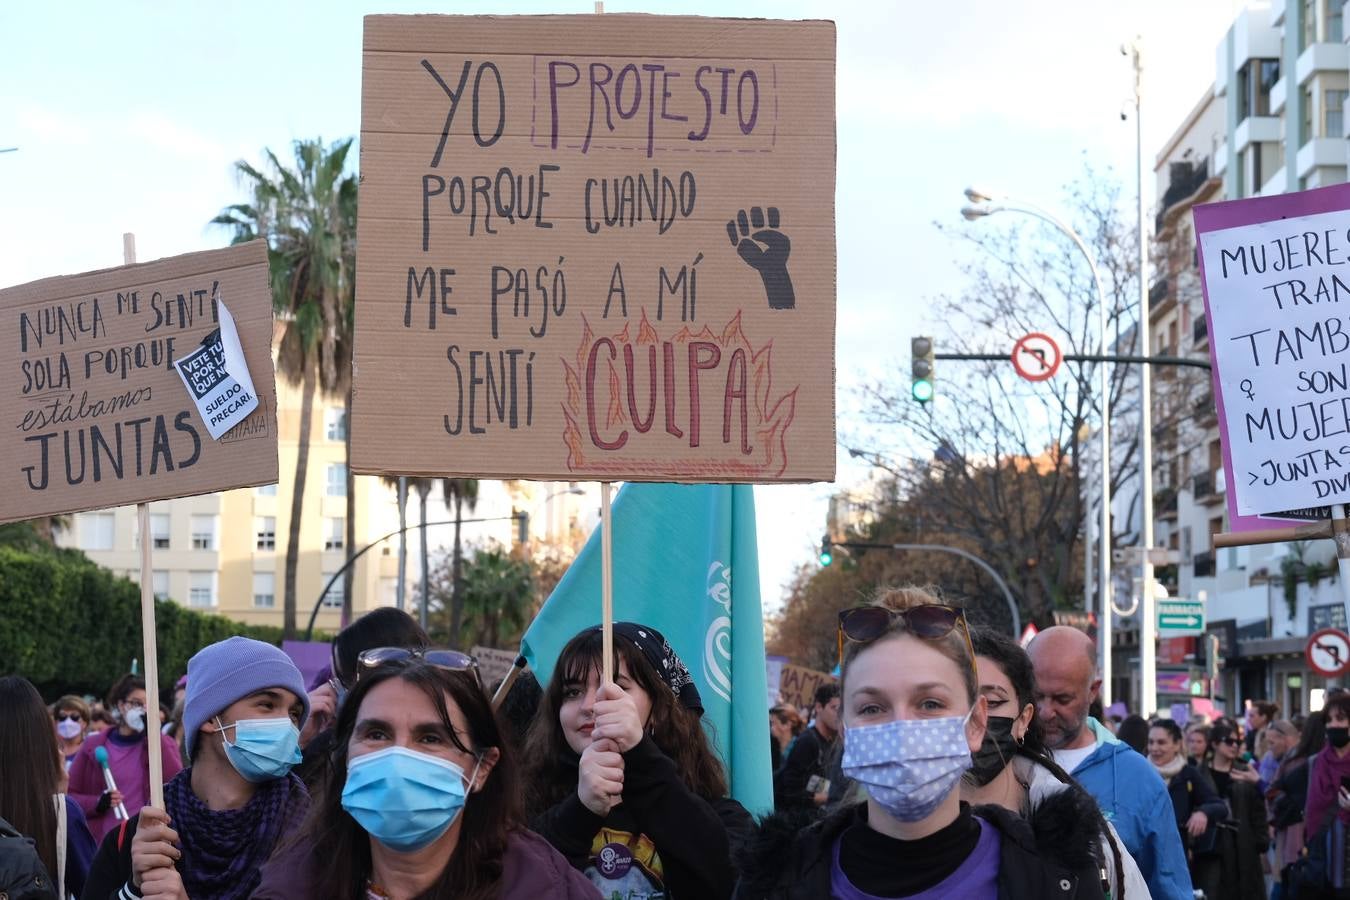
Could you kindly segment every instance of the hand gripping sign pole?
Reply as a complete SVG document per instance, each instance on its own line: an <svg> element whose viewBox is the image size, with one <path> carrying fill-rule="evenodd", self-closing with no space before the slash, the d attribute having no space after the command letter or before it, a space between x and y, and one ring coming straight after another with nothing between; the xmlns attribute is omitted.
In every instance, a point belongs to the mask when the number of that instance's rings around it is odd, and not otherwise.
<svg viewBox="0 0 1350 900"><path fill-rule="evenodd" d="M143 654L145 661L146 708L145 713L149 771L150 806L164 809L162 746L159 739L160 727L156 629L151 555L152 545L148 502L138 502L137 508L140 560L141 611L143 635ZM136 263L135 237L133 233L123 233L124 264L131 265Z"/></svg>

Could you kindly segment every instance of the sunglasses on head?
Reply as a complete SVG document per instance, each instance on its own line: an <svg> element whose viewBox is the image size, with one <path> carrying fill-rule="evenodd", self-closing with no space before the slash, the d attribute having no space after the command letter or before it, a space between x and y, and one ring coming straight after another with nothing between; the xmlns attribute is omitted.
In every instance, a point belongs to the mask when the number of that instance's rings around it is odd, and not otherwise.
<svg viewBox="0 0 1350 900"><path fill-rule="evenodd" d="M455 650L415 649L396 647L382 647L365 651L358 655L355 679L358 684L363 674L386 664L416 659L438 668L457 672L472 671L481 689L482 679L477 660L472 656Z"/></svg>
<svg viewBox="0 0 1350 900"><path fill-rule="evenodd" d="M839 612L838 639L839 659L842 667L844 639L859 643L866 643L876 640L886 634L896 621L900 621L909 633L924 640L939 640L950 634L960 622L970 656L972 672L975 672L975 654L964 609L936 604L924 604L899 611L879 606L863 606Z"/></svg>

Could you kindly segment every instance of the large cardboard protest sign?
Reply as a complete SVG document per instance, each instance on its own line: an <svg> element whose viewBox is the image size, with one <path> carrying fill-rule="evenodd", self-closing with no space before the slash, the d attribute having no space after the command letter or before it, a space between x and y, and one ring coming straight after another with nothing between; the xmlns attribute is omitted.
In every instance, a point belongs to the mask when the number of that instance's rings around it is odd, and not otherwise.
<svg viewBox="0 0 1350 900"><path fill-rule="evenodd" d="M0 396L0 522L67 513L275 482L277 478L275 391L271 353L272 311L266 245L258 241L148 263L38 281L0 291L0 317L5 323L3 360L10 374L10 386ZM201 348L219 345L224 309L229 311L247 369L224 370L224 359L201 361ZM256 398L258 407L214 441L209 433L211 418L235 413ZM188 368L201 390L201 407L174 362L199 357Z"/></svg>
<svg viewBox="0 0 1350 900"><path fill-rule="evenodd" d="M778 689L778 693L784 702L798 709L809 709L813 706L816 689L824 685L838 681L830 674L791 664L782 665Z"/></svg>
<svg viewBox="0 0 1350 900"><path fill-rule="evenodd" d="M473 646L470 653L476 659L483 684L490 690L494 689L510 672L518 655L516 652L480 646Z"/></svg>
<svg viewBox="0 0 1350 900"><path fill-rule="evenodd" d="M372 16L365 19L352 463L357 472L565 479L754 482L831 480L834 472L835 186L835 37L832 23L632 15L520 17Z"/></svg>
<svg viewBox="0 0 1350 900"><path fill-rule="evenodd" d="M1194 210L1210 334L1211 357L1225 464L1230 531L1284 526L1331 517L1327 504L1350 500L1350 329L1342 303L1350 301L1350 186L1340 185L1320 190L1204 205Z"/></svg>

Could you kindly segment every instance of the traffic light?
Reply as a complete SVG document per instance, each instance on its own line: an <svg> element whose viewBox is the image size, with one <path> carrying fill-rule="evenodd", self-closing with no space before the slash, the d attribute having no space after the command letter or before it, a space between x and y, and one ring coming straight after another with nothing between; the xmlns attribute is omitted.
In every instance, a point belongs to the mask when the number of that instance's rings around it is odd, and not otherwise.
<svg viewBox="0 0 1350 900"><path fill-rule="evenodd" d="M931 400L934 394L933 380L934 374L934 349L932 337L914 337L911 341L912 365L912 397L921 404L926 404Z"/></svg>
<svg viewBox="0 0 1350 900"><path fill-rule="evenodd" d="M830 566L833 560L832 543L828 535L822 538L819 560L822 567L826 567Z"/></svg>

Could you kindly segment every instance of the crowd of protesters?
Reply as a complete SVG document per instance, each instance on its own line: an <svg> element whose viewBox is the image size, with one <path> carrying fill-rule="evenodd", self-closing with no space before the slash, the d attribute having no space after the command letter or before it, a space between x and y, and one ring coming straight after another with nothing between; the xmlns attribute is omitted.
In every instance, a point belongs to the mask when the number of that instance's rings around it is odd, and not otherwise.
<svg viewBox="0 0 1350 900"><path fill-rule="evenodd" d="M565 644L548 684L513 689L499 712L471 656L433 646L415 620L396 610L378 610L356 621L333 640L331 666L308 685L290 657L272 645L236 636L200 650L176 685L159 734L147 734L145 684L133 674L119 678L100 703L65 695L47 705L26 679L0 677L0 894L82 900L283 898L310 897L391 900L442 898L732 898L1130 898L1255 900L1346 896L1345 837L1350 811L1350 693L1331 693L1320 712L1287 721L1267 702L1251 705L1246 721L1090 716L1099 691L1092 641L1074 628L1047 628L1025 649L1002 635L970 629L962 611L923 589L905 587L840 614L840 680L817 691L810 711L780 704L769 709L775 811L757 820L731 796L692 674L661 633L640 623L615 623L612 683L605 680L601 629L587 629ZM160 741L164 779L162 808L152 804L148 760L151 740ZM28 879L25 895L3 879Z"/></svg>

